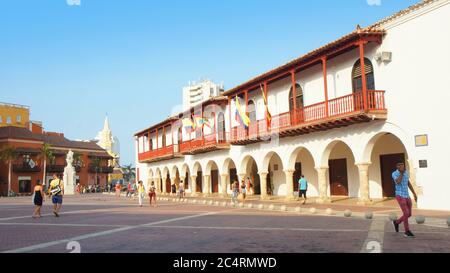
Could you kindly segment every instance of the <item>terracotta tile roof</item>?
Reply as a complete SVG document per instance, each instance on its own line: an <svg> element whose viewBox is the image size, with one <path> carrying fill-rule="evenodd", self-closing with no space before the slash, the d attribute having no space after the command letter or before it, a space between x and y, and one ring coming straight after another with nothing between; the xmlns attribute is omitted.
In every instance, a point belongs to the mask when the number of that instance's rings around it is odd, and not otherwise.
<svg viewBox="0 0 450 273"><path fill-rule="evenodd" d="M0 127L0 139L6 139L10 138L15 139L34 140L35 141L43 141L42 136L42 135L33 134L32 132L25 128L20 127L8 126L6 127Z"/></svg>
<svg viewBox="0 0 450 273"><path fill-rule="evenodd" d="M45 135L43 136L45 143L49 144L54 147L66 148L81 149L95 150L104 151L104 149L102 148L94 142L73 141L66 138L62 136L52 135Z"/></svg>
<svg viewBox="0 0 450 273"><path fill-rule="evenodd" d="M413 12L429 5L436 2L437 2L442 0L423 0L415 4L392 15L382 19L379 21L371 25L370 27L376 28L383 27L381 26L401 17L411 13Z"/></svg>

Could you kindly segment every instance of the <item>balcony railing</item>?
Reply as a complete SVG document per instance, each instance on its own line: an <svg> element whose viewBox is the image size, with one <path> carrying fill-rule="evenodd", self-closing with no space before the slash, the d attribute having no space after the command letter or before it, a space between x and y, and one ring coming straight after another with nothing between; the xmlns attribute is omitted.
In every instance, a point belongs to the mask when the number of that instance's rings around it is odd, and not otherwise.
<svg viewBox="0 0 450 273"><path fill-rule="evenodd" d="M294 128L322 123L334 119L348 117L357 114L363 114L366 112L386 112L385 108L384 91L371 90L367 92L367 110L365 110L363 96L362 92L358 92L330 100L327 102L322 102L307 106L303 108L273 116L269 128L266 120L259 120L251 123L247 130L241 126L232 128L231 133L231 142L246 141L244 142L258 141L269 135Z"/></svg>
<svg viewBox="0 0 450 273"><path fill-rule="evenodd" d="M46 167L46 171L49 173L63 173L65 168L65 166L63 165L47 165Z"/></svg>
<svg viewBox="0 0 450 273"><path fill-rule="evenodd" d="M99 173L106 174L113 173L114 169L113 167L103 166L97 167L93 165L89 165L88 172L91 173Z"/></svg>
<svg viewBox="0 0 450 273"><path fill-rule="evenodd" d="M139 157L139 161L153 161L161 159L164 159L176 156L179 152L180 147L177 145L171 145L165 147L145 152L139 154L138 159Z"/></svg>
<svg viewBox="0 0 450 273"><path fill-rule="evenodd" d="M229 147L227 139L228 139L227 134L222 132L217 134L215 133L207 135L189 141L185 141L180 144L180 153L185 154L192 154L204 152L213 150L226 148Z"/></svg>
<svg viewBox="0 0 450 273"><path fill-rule="evenodd" d="M13 165L13 172L20 173L29 173L40 172L41 170L42 169L38 166L33 167L35 168L31 168L29 165L25 164L15 164L17 165Z"/></svg>

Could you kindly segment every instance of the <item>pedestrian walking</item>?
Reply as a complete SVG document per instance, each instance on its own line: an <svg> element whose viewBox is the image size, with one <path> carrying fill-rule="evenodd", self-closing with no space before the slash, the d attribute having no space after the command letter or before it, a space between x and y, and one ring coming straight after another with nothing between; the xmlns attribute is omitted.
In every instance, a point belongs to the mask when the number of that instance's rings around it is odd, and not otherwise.
<svg viewBox="0 0 450 273"><path fill-rule="evenodd" d="M239 190L239 185L238 181L236 181L233 183L232 190L232 200L231 198L232 203L236 204L238 202Z"/></svg>
<svg viewBox="0 0 450 273"><path fill-rule="evenodd" d="M303 200L302 204L305 205L307 201L307 196L308 184L307 179L306 181L304 174L303 176L302 174L301 179L299 179L299 201L303 196Z"/></svg>
<svg viewBox="0 0 450 273"><path fill-rule="evenodd" d="M243 201L245 201L247 193L247 188L246 184L244 180L242 180L240 188L241 188L241 192L243 199Z"/></svg>
<svg viewBox="0 0 450 273"><path fill-rule="evenodd" d="M44 191L42 186L40 180L38 180L36 185L34 188L34 196L33 200L35 207L35 209L32 217L35 218L41 218L41 210L45 197Z"/></svg>
<svg viewBox="0 0 450 273"><path fill-rule="evenodd" d="M399 219L393 222L394 229L398 234L400 224L404 222L404 227L405 231L404 236L407 238L411 238L416 236L411 232L409 225L409 219L412 215L412 202L409 193L408 189L410 189L414 196L416 203L418 199L409 178L409 173L406 171L404 162L397 163L397 170L392 173L392 177L395 184L396 199L404 215Z"/></svg>
<svg viewBox="0 0 450 273"><path fill-rule="evenodd" d="M59 217L59 212L62 206L63 200L64 190L64 186L63 182L59 178L57 174L53 174L53 179L50 183L49 192L52 196L53 210L55 217Z"/></svg>
<svg viewBox="0 0 450 273"><path fill-rule="evenodd" d="M117 182L115 186L116 193L116 197L119 198L120 198L121 191L121 187L122 188L120 183Z"/></svg>
<svg viewBox="0 0 450 273"><path fill-rule="evenodd" d="M254 190L252 181L249 176L248 178L247 176L247 182L246 180L248 195L254 195Z"/></svg>
<svg viewBox="0 0 450 273"><path fill-rule="evenodd" d="M157 206L156 201L156 187L154 182L152 180L150 187L149 186L149 191L148 195L149 193L150 202L150 206L152 206L152 199L154 200L154 204L155 208Z"/></svg>
<svg viewBox="0 0 450 273"><path fill-rule="evenodd" d="M184 183L182 180L179 185L179 191L178 189L179 193L179 198L181 198L179 199L184 198L185 192L184 187Z"/></svg>
<svg viewBox="0 0 450 273"><path fill-rule="evenodd" d="M132 185L130 181L127 186L126 198L127 197L129 196L132 197Z"/></svg>
<svg viewBox="0 0 450 273"><path fill-rule="evenodd" d="M143 205L143 201L145 197L145 188L142 181L139 181L138 184L138 190L137 188L138 194L139 204L141 208Z"/></svg>
<svg viewBox="0 0 450 273"><path fill-rule="evenodd" d="M177 188L175 183L174 182L171 186L171 194L172 196L176 196L177 192Z"/></svg>

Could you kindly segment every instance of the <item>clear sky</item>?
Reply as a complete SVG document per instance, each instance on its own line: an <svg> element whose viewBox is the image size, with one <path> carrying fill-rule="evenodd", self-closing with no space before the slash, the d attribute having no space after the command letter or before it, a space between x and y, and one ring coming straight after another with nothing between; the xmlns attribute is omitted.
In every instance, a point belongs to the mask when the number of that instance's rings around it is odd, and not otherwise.
<svg viewBox="0 0 450 273"><path fill-rule="evenodd" d="M136 0L0 0L0 101L27 105L31 107L31 119L42 121L46 130L64 132L70 139L92 139L102 127L107 112L112 130L121 141L122 164L132 163L134 159L133 134L169 116L181 102L182 87L188 83L205 77L217 82L223 82L227 90L259 74L282 64L354 30L357 24L365 26L419 1L417 0L225 0L178 0L164 1ZM68 5L77 1L81 5Z"/></svg>

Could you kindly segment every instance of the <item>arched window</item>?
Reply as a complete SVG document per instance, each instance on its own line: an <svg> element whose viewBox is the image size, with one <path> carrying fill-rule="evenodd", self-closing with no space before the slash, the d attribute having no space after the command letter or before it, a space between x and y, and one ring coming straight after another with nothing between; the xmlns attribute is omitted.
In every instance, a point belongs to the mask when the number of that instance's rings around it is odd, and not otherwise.
<svg viewBox="0 0 450 273"><path fill-rule="evenodd" d="M248 103L248 110L247 108L248 115L250 119L251 122L256 122L256 106L253 100L250 100Z"/></svg>
<svg viewBox="0 0 450 273"><path fill-rule="evenodd" d="M362 80L361 61L357 60L353 67L352 74L352 78L353 92L358 92L362 91ZM373 66L370 60L366 58L364 58L365 71L366 77L367 86L367 90L375 90L375 86L374 75Z"/></svg>
<svg viewBox="0 0 450 273"><path fill-rule="evenodd" d="M219 113L218 118L218 122L217 126L218 134L219 141L223 141L226 140L225 121L225 117L223 113Z"/></svg>
<svg viewBox="0 0 450 273"><path fill-rule="evenodd" d="M293 111L294 109L294 102L297 109L300 109L304 107L304 100L303 91L300 85L298 84L297 83L295 87L296 89L296 98L294 99L293 93L293 89L291 86L289 97L289 103L290 111Z"/></svg>

